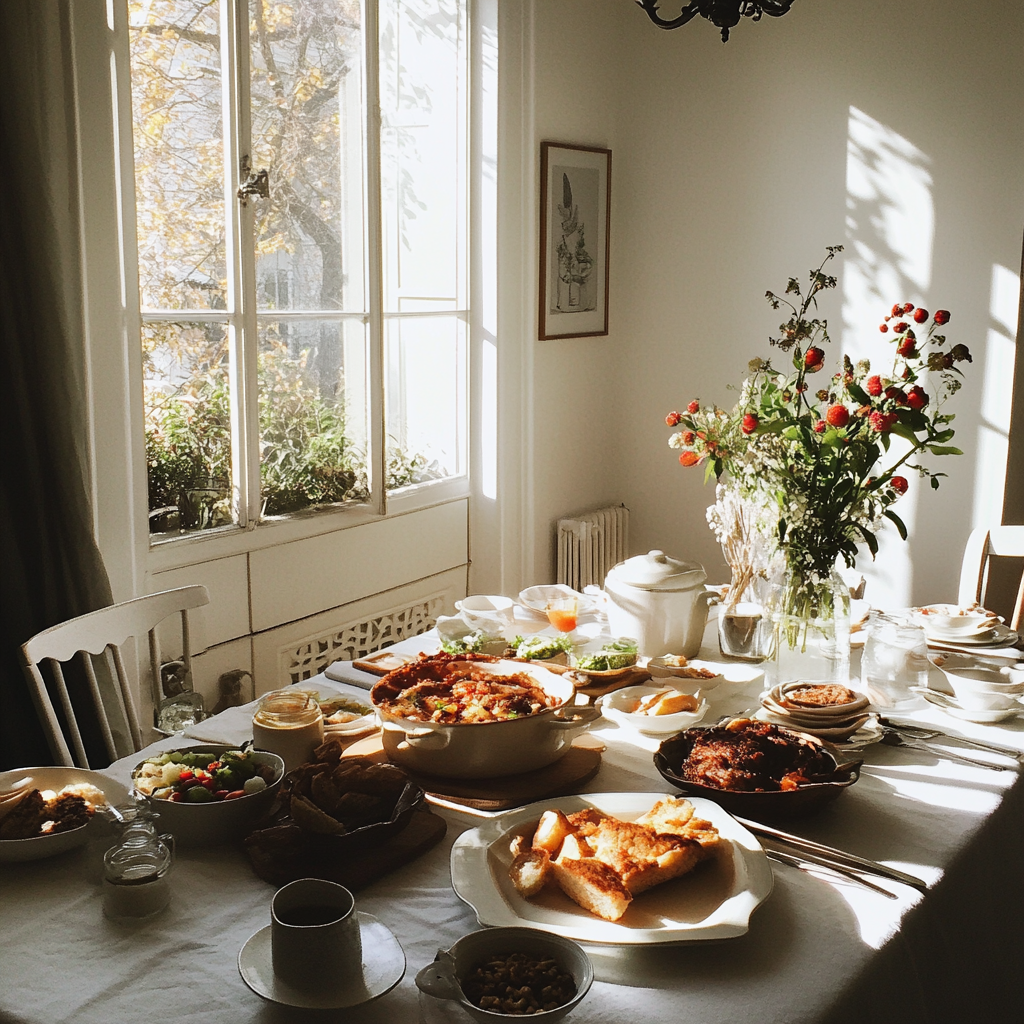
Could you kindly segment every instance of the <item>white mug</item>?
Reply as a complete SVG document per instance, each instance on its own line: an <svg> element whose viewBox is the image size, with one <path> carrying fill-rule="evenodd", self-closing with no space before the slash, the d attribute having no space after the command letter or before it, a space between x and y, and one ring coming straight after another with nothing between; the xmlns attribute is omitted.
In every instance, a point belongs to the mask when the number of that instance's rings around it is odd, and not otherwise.
<svg viewBox="0 0 1024 1024"><path fill-rule="evenodd" d="M330 990L362 979L362 955L359 923L352 892L337 883L318 879L299 879L280 888L272 900L271 915L272 964L275 976L288 985L305 990Z"/></svg>

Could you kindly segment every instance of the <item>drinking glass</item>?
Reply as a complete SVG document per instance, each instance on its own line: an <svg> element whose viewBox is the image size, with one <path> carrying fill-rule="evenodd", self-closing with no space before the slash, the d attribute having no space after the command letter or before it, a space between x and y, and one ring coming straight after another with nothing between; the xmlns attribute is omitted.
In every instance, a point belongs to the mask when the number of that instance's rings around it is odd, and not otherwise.
<svg viewBox="0 0 1024 1024"><path fill-rule="evenodd" d="M576 628L578 611L578 599L574 596L565 596L567 597L553 599L547 603L545 611L551 625L561 632L570 633Z"/></svg>
<svg viewBox="0 0 1024 1024"><path fill-rule="evenodd" d="M927 686L929 669L927 640L924 628L901 616L872 611L868 621L866 641L862 657L862 679L865 691L874 706L878 708L892 708L916 697L910 690L910 686Z"/></svg>

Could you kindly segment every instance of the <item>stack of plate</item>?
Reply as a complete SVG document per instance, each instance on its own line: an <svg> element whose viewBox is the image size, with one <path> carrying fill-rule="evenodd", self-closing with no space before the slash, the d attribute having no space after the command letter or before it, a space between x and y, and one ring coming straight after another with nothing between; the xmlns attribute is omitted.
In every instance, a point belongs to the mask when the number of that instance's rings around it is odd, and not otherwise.
<svg viewBox="0 0 1024 1024"><path fill-rule="evenodd" d="M807 733L832 742L846 741L875 721L868 711L869 698L845 687L832 684L818 684L797 681L778 685L762 695L762 707L756 716L795 731Z"/></svg>
<svg viewBox="0 0 1024 1024"><path fill-rule="evenodd" d="M995 616L983 611L969 611L960 609L953 605L932 605L913 610L912 619L924 628L930 646L943 648L952 647L968 648L1009 646L1017 642L1018 634L1006 626Z"/></svg>

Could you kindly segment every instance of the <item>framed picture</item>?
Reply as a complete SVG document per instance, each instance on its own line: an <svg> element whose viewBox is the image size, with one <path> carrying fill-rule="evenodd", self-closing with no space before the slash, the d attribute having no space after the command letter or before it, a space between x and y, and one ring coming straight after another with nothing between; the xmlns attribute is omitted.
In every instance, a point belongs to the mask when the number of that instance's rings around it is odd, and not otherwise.
<svg viewBox="0 0 1024 1024"><path fill-rule="evenodd" d="M609 237L611 150L549 142L542 142L541 149L539 336L540 340L608 335Z"/></svg>

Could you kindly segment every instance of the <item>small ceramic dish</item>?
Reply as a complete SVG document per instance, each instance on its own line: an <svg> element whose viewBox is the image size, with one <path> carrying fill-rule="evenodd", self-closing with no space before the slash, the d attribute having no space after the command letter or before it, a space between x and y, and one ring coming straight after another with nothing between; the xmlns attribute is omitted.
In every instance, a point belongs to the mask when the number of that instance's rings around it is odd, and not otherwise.
<svg viewBox="0 0 1024 1024"><path fill-rule="evenodd" d="M1017 703L1008 708L993 710L973 710L962 707L955 697L924 687L911 688L917 692L929 703L941 709L955 718L977 724L995 724L1024 715L1024 705Z"/></svg>
<svg viewBox="0 0 1024 1024"><path fill-rule="evenodd" d="M472 595L454 603L462 618L472 625L478 627L487 625L494 622L501 622L511 625L513 619L515 602L510 598L499 595Z"/></svg>
<svg viewBox="0 0 1024 1024"><path fill-rule="evenodd" d="M709 703L700 695L696 710L659 715L635 713L636 705L646 698L659 694L685 696L673 687L643 685L627 687L600 698L597 703L605 717L617 724L631 727L642 733L653 735L669 735L691 727L701 720L707 712Z"/></svg>
<svg viewBox="0 0 1024 1024"><path fill-rule="evenodd" d="M594 979L593 965L580 945L570 939L534 928L518 927L492 927L469 933L447 950L439 949L435 960L416 975L416 985L423 992L435 998L455 1001L475 1020L484 1024L495 1021L524 1019L523 1014L505 1013L482 1009L467 998L463 988L474 971L495 957L504 958L519 953L535 959L553 959L560 969L572 977L576 991L572 998L556 1008L531 1014L530 1020L555 1021L567 1016L586 996Z"/></svg>
<svg viewBox="0 0 1024 1024"><path fill-rule="evenodd" d="M646 667L653 677L671 679L674 685L683 692L692 693L699 689L703 691L710 691L725 681L722 666L698 660L681 658L681 656L663 655L649 660ZM714 674L709 677L699 674L703 670Z"/></svg>
<svg viewBox="0 0 1024 1024"><path fill-rule="evenodd" d="M965 710L980 711L997 711L1011 709L1018 698L1024 695L1024 678L1015 678L1021 675L1010 676L1008 667L1002 667L965 655L952 654L944 656L933 656L930 660L945 676L959 703Z"/></svg>
<svg viewBox="0 0 1024 1024"><path fill-rule="evenodd" d="M917 624L924 626L926 632L961 637L972 636L992 627L998 619L986 611L964 609L954 604L935 604L913 609L912 617Z"/></svg>

